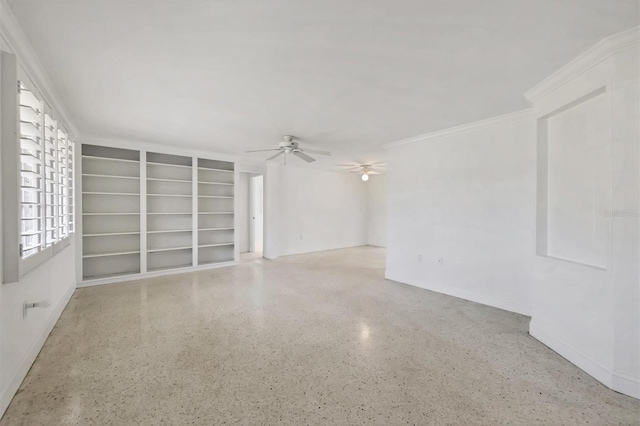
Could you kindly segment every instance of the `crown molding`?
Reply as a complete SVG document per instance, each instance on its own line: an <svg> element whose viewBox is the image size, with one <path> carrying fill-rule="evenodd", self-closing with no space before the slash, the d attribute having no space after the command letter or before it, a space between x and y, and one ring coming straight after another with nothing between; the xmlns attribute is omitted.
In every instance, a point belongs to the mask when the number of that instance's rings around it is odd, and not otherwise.
<svg viewBox="0 0 640 426"><path fill-rule="evenodd" d="M37 57L32 47L14 15L6 0L0 0L0 34L9 46L14 54L18 56L19 62L24 66L25 70L34 80L40 90L48 103L52 106L72 137L77 138L79 133L69 116L68 112L60 101L58 96L41 63Z"/></svg>
<svg viewBox="0 0 640 426"><path fill-rule="evenodd" d="M640 45L640 25L605 38L542 81L524 94L525 98L532 104L539 99L590 68L614 54L620 51ZM417 136L388 143L383 145L383 149L389 149L409 144L442 138L471 132L506 121L515 120L531 116L531 109L527 109L498 116L487 119Z"/></svg>
<svg viewBox="0 0 640 426"><path fill-rule="evenodd" d="M597 43L529 90L524 95L529 102L533 103L570 80L577 76L618 52L632 47L640 45L640 25L610 36Z"/></svg>
<svg viewBox="0 0 640 426"><path fill-rule="evenodd" d="M462 125L424 134L388 143L382 146L386 150L405 145L453 136L468 133L509 121L515 121L531 117L531 108L501 115L478 121L464 124Z"/></svg>

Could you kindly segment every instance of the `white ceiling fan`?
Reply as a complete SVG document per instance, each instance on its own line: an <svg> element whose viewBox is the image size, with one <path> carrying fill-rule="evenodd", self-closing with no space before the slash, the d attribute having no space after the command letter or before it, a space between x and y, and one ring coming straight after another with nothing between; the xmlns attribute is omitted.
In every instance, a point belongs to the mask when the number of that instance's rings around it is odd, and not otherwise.
<svg viewBox="0 0 640 426"><path fill-rule="evenodd" d="M343 165L340 167L345 167L350 168L349 173L360 174L363 181L368 181L370 175L377 175L382 174L375 169L381 169L387 166L383 163L376 163L374 164L347 165Z"/></svg>
<svg viewBox="0 0 640 426"><path fill-rule="evenodd" d="M292 154L300 158L309 163L317 161L312 157L304 153L306 152L321 155L331 156L331 152L311 149L304 149L300 148L298 143L293 140L295 136L285 135L282 142L280 142L277 148L260 150L245 151L246 153L278 151L275 155L266 159L265 161L271 160L283 155L285 156L284 160L286 165L286 154Z"/></svg>

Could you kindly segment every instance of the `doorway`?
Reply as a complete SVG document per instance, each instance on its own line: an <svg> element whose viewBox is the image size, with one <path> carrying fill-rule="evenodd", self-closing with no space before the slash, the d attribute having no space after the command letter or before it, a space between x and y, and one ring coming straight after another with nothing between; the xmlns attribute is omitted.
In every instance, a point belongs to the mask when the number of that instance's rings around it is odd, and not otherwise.
<svg viewBox="0 0 640 426"><path fill-rule="evenodd" d="M238 192L239 204L239 225L238 229L239 235L239 251L246 258L262 257L263 247L263 175L254 173L241 172L239 178Z"/></svg>

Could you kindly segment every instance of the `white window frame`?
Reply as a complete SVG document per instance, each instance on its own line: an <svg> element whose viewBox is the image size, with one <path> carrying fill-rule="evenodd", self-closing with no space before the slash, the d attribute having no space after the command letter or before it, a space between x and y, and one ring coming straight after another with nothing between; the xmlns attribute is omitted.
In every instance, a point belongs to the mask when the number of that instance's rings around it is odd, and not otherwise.
<svg viewBox="0 0 640 426"><path fill-rule="evenodd" d="M20 101L21 91L19 88L21 83L27 88L40 103L40 124L39 122L40 132L39 141L41 149L40 162L40 195L39 199L40 217L40 247L38 252L26 258L23 257L22 236L20 235L19 247L20 247L19 265L20 277L29 272L53 256L53 246L47 246L45 241L46 235L45 229L46 227L46 201L45 164L44 160L45 152L45 142L42 136L42 126L44 125L45 109L44 111L45 104L43 98L30 78L20 68L16 85L18 92L17 100L18 116L19 123L21 119L20 112ZM18 152L21 158L21 133L20 124L18 124L18 130L16 140ZM21 235L23 218L21 210L18 216L20 233ZM21 209L22 201L22 195L21 188L19 192L18 204ZM21 184L21 170L18 168L18 180L20 186Z"/></svg>
<svg viewBox="0 0 640 426"><path fill-rule="evenodd" d="M55 256L59 252L71 244L71 239L75 233L75 226L71 227L70 221L75 219L74 205L74 161L68 157L69 145L73 146L69 133L50 107L34 82L21 67L15 55L3 51L1 57L2 112L4 117L2 121L3 185L3 219L4 239L3 243L4 283L19 281L23 276ZM23 236L28 228L23 227L23 214L30 214L34 208L29 206L37 206L40 222L37 232L40 236L38 251L23 259L22 253ZM32 126L24 126L25 131L29 128L36 144L40 146L40 152L31 143L22 140L21 114L31 122L39 122L39 133L33 131ZM21 82L30 93L36 98L41 108L23 108L22 113L20 105ZM23 176L30 185L38 182L39 194L35 197L28 197L24 203L22 194ZM52 156L45 156L47 144L45 140L45 113L50 117L48 124L54 126L48 131L48 136L53 138ZM46 240L46 210L53 216L51 220L54 231L53 239ZM23 147L38 155L39 163L31 158L29 162L23 162ZM47 186L46 175L47 171L45 157L53 161L52 180ZM60 205L64 203L59 194L60 189L66 191L65 197L68 211L62 212ZM67 136L61 147L58 139L58 128ZM60 227L61 221L68 232L61 238ZM30 111L34 111L39 117L34 116Z"/></svg>
<svg viewBox="0 0 640 426"><path fill-rule="evenodd" d="M73 189L69 185L69 177L72 171L73 164L70 163L68 154L69 138L69 133L59 119L55 119L56 125L55 133L56 137L56 218L56 241L54 244L54 255L69 245L71 241L71 234L69 224L69 217L71 193ZM61 213L61 198L66 198L67 211L65 216L66 230L66 234L61 238L60 228L61 230L60 220L63 216ZM60 158L60 132L64 132L64 158ZM61 182L64 182L64 188L66 191L66 196L62 197L59 192ZM61 177L60 170L62 162L65 172Z"/></svg>

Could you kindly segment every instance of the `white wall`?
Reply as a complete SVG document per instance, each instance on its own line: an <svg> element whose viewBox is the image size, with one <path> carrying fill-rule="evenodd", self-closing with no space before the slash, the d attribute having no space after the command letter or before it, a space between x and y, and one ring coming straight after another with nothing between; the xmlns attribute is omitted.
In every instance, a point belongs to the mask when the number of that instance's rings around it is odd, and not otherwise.
<svg viewBox="0 0 640 426"><path fill-rule="evenodd" d="M387 278L517 312L533 315L529 333L606 385L622 393L640 398L640 191L640 127L639 38L637 30L619 34L601 42L526 94L533 104L532 110L390 144L387 177L388 225Z"/></svg>
<svg viewBox="0 0 640 426"><path fill-rule="evenodd" d="M640 149L638 52L637 43L635 48L628 48L598 61L585 69L577 65L570 68L576 75L558 85L553 77L548 84L554 87L534 100L534 117L542 121L551 113L558 127L569 128L569 132L556 132L539 125L538 138L539 147L538 168L540 177L549 179L538 183L547 190L539 192L538 207L541 219L548 211L548 222L539 219L538 234L538 251L541 255L536 258L533 294L533 316L530 327L531 334L608 386L640 399L640 287L638 257L640 250L640 230L638 219L640 163L638 153ZM560 217L559 211L575 219L560 229L552 223L552 213ZM568 206L565 201L569 197L580 197L582 202ZM573 192L563 187L565 182L573 182ZM559 246L568 255L557 256ZM568 150L574 153L569 157L563 156ZM619 212L611 216L607 211Z"/></svg>
<svg viewBox="0 0 640 426"><path fill-rule="evenodd" d="M367 230L368 244L373 246L386 247L387 210L386 187L386 179L384 175L371 175L368 181L364 184L367 189Z"/></svg>
<svg viewBox="0 0 640 426"><path fill-rule="evenodd" d="M0 397L0 413L4 412L35 359L50 332L75 289L74 266L74 242L53 258L26 275L20 282L0 285L0 388L2 393ZM27 317L23 318L23 303L28 302L36 302L49 299L51 306L44 308L29 309Z"/></svg>
<svg viewBox="0 0 640 426"><path fill-rule="evenodd" d="M74 268L75 245L73 242L50 260L36 268L16 283L0 284L0 416L3 414L45 341L48 335L75 289ZM23 303L36 301L49 300L52 304L46 308L38 308L30 309L26 318L23 318ZM12 51L7 42L0 36L0 50ZM0 266L0 276L2 276L2 266ZM0 215L2 209L0 204Z"/></svg>
<svg viewBox="0 0 640 426"><path fill-rule="evenodd" d="M387 179L388 218L387 253L387 278L509 310L526 314L530 313L530 294L535 241L535 155L534 125L526 113L461 132L455 132L416 143L397 146L389 151Z"/></svg>
<svg viewBox="0 0 640 426"><path fill-rule="evenodd" d="M357 246L367 245L367 190L359 176L345 173L339 173L288 165L286 166L274 166L272 174L265 177L265 202L274 189L270 184L277 185L278 195L277 226L278 255L281 256ZM265 218L269 217L269 206L265 204L266 212Z"/></svg>

